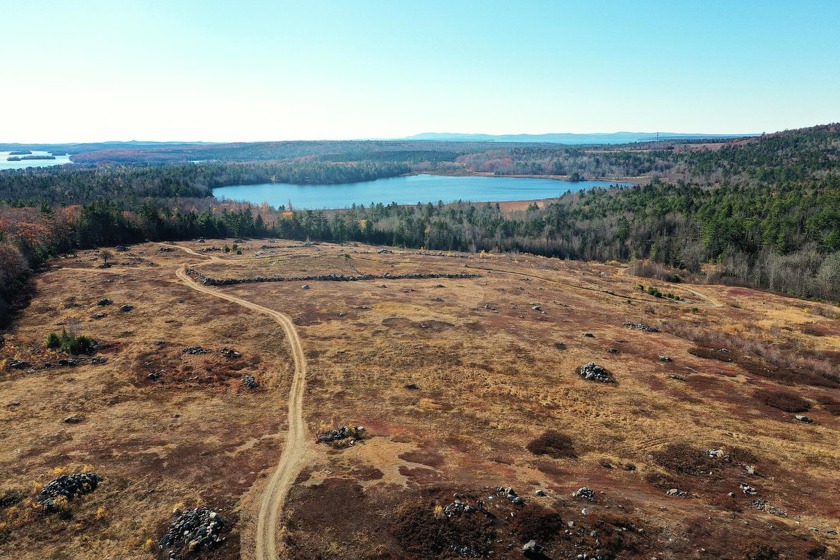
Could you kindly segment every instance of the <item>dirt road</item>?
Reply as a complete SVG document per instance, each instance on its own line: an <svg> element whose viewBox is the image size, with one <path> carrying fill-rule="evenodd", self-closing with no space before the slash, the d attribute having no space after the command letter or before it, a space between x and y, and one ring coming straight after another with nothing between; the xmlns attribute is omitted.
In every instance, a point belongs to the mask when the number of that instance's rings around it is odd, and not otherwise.
<svg viewBox="0 0 840 560"><path fill-rule="evenodd" d="M279 553L277 538L280 512L291 487L301 470L310 451L310 438L307 438L302 415L302 410L306 373L306 362L300 339L290 318L281 313L203 285L196 282L186 273L186 268L178 268L177 276L187 286L197 291L238 304L246 308L269 316L282 326L290 343L295 366L288 402L288 431L285 444L277 466L270 478L262 497L257 523L256 546L256 560L277 560ZM194 255L205 257L185 248L181 248Z"/></svg>

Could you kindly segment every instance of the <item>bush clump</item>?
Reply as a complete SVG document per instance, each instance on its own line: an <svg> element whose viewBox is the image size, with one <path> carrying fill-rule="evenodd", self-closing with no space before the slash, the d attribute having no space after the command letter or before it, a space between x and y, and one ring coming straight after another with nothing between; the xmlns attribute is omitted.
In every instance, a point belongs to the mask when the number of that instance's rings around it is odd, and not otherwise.
<svg viewBox="0 0 840 560"><path fill-rule="evenodd" d="M562 433L555 430L548 430L527 445L527 449L534 454L539 455L547 455L553 458L576 458L577 456L570 437Z"/></svg>
<svg viewBox="0 0 840 560"><path fill-rule="evenodd" d="M511 523L511 528L519 537L523 543L533 539L541 543L552 542L559 534L563 524L560 514L555 511L537 504L531 503L521 509Z"/></svg>
<svg viewBox="0 0 840 560"><path fill-rule="evenodd" d="M493 520L485 514L475 513L448 517L444 515L436 515L435 510L431 505L419 505L404 509L397 517L393 529L393 534L406 552L425 558L478 557L488 555L496 536Z"/></svg>
<svg viewBox="0 0 840 560"><path fill-rule="evenodd" d="M810 402L799 396L794 394L782 391L775 391L760 394L762 401L766 404L770 406L786 412L795 413L804 412L809 411L812 406Z"/></svg>
<svg viewBox="0 0 840 560"><path fill-rule="evenodd" d="M694 476L706 475L710 472L716 470L718 466L713 458L703 451L684 443L678 443L669 445L662 449L654 452L652 455L656 463L670 471L682 474Z"/></svg>
<svg viewBox="0 0 840 560"><path fill-rule="evenodd" d="M67 332L64 328L60 334L54 333L50 333L45 341L48 348L57 349L63 352L69 353L74 355L91 353L96 348L96 342L91 338L84 336L76 336Z"/></svg>

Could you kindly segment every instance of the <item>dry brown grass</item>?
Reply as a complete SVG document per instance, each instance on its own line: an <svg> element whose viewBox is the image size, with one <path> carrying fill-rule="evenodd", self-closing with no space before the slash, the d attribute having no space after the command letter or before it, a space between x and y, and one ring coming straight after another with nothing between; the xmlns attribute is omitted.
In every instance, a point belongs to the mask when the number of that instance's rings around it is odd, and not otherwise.
<svg viewBox="0 0 840 560"><path fill-rule="evenodd" d="M304 408L311 435L322 425L365 425L369 439L342 451L321 446L289 496L283 535L294 557L405 558L413 544L400 537L399 512L418 507L411 518L436 527L435 506L451 502L455 493L487 499L488 487L513 486L534 508L514 526L508 521L442 532L451 541L492 530L499 542L496 557L516 551L528 533L540 534L552 558L596 550L598 541L617 558L711 558L742 550L738 543L761 539L766 523L775 522L773 546L792 558L823 545L836 552L827 530L835 527L840 508L832 497L840 464L840 417L833 415L833 387L812 363L831 359L833 319L820 318L822 337L783 326L815 322L802 301L715 286L672 285L685 303L648 297L612 265L560 261L525 255L436 255L404 250L381 254L373 247L279 242L267 250L258 239L244 242L243 256L209 253L225 260L205 261L179 251L159 252L154 245L136 246L107 272L94 272L97 255L85 252L38 278L38 293L5 340L0 359L22 359L40 366L59 357L42 344L47 333L77 319L80 333L100 340L107 363L27 371L0 368L0 470L9 474L0 490L30 494L32 481L47 482L51 467L92 465L105 479L96 491L73 505L71 521L29 519L0 539L0 557L149 558L145 540L158 537L176 504L214 506L236 522L221 555L248 557L250 529L264 478L275 465L283 440L290 362L282 331L270 320L195 292L174 281L174 269L186 261L211 276L441 272L482 274L481 278L355 282L266 283L218 288L293 317L301 336L309 370ZM682 473L666 460L672 446L689 443L695 453L717 446L766 477L749 476L743 467L713 465L714 477ZM755 395L763 391L785 391L813 403L814 424L802 426ZM742 481L758 487L761 496L803 524L748 507L747 496L727 497ZM552 430L570 437L574 454L534 455L527 445ZM614 372L621 385L604 386L579 379L574 368L592 360ZM183 356L181 348L192 345L236 348L244 357L234 362L217 354ZM597 492L586 517L569 494L585 484ZM556 516L575 523L568 538L542 531ZM717 349L730 346L732 362L690 354L692 348ZM115 300L103 320L89 319L104 296ZM238 380L244 372L259 378L261 390L245 391ZM653 333L625 329L624 322L644 321L664 331ZM687 499L664 496L671 483L692 493ZM699 473L706 463L692 454L688 465ZM416 557L440 555L432 543ZM84 417L79 425L61 422L70 414ZM117 312L122 302L136 305L131 314ZM787 377L765 373L772 365ZM146 376L164 370L160 381Z"/></svg>

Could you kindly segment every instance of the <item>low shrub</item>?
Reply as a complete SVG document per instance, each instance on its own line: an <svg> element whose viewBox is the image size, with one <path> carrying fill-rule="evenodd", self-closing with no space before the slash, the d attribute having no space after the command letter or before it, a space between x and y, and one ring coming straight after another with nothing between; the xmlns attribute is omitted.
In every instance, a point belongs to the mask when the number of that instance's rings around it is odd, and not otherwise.
<svg viewBox="0 0 840 560"><path fill-rule="evenodd" d="M533 539L541 543L547 543L553 541L559 534L564 524L559 513L535 503L530 503L520 510L511 523L511 528L519 537L523 543Z"/></svg>
<svg viewBox="0 0 840 560"><path fill-rule="evenodd" d="M836 401L830 397L823 397L817 400L823 409L824 409L831 414L836 416L840 416L840 402Z"/></svg>
<svg viewBox="0 0 840 560"><path fill-rule="evenodd" d="M47 348L57 349L63 352L69 353L74 355L91 353L96 348L96 342L91 338L84 336L76 336L67 332L64 328L61 334L51 333L47 337L46 342Z"/></svg>
<svg viewBox="0 0 840 560"><path fill-rule="evenodd" d="M652 455L656 463L670 471L682 474L694 476L707 475L718 468L716 462L703 450L695 448L685 443L678 443L669 445L662 449L654 452Z"/></svg>
<svg viewBox="0 0 840 560"><path fill-rule="evenodd" d="M759 393L758 395L765 404L783 411L792 413L805 412L809 410L812 406L810 402L799 396L794 394L782 391L774 391L772 392Z"/></svg>
<svg viewBox="0 0 840 560"><path fill-rule="evenodd" d="M496 538L496 533L492 519L482 513L475 513L449 517L438 514L432 506L419 505L406 508L397 515L393 529L393 534L406 552L425 558L454 557L460 556L469 557L487 556Z"/></svg>
<svg viewBox="0 0 840 560"><path fill-rule="evenodd" d="M576 458L577 456L570 437L555 430L548 430L540 436L533 440L527 445L527 449L534 454L539 455L547 455L553 458Z"/></svg>

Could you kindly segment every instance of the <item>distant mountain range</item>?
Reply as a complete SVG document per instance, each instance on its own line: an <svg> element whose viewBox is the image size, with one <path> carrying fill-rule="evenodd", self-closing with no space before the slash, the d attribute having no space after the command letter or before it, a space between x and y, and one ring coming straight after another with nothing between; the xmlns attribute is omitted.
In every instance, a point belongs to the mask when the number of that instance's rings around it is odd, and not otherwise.
<svg viewBox="0 0 840 560"><path fill-rule="evenodd" d="M452 133L432 133L419 134L405 138L405 140L432 141L467 142L533 143L555 143L576 145L599 144L620 144L669 140L704 140L727 139L756 136L758 134L711 134L635 132L597 133L580 134L571 133L525 134L501 135Z"/></svg>

